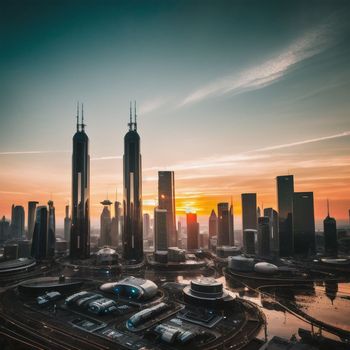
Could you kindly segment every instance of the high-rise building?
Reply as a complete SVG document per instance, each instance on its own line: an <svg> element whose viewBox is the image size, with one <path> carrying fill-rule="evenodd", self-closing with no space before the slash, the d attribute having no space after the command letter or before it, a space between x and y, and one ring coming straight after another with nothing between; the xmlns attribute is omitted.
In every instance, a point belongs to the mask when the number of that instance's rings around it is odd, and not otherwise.
<svg viewBox="0 0 350 350"><path fill-rule="evenodd" d="M243 233L245 229L252 229L257 230L257 200L256 193L244 193L241 195L242 203L242 229Z"/></svg>
<svg viewBox="0 0 350 350"><path fill-rule="evenodd" d="M229 244L230 246L234 246L235 245L234 232L234 209L233 204L231 199L231 201L229 213Z"/></svg>
<svg viewBox="0 0 350 350"><path fill-rule="evenodd" d="M120 218L121 216L121 204L117 199L114 203L114 217L112 218L111 227L111 243L113 247L118 247L120 240L120 234L121 230L120 226L121 222Z"/></svg>
<svg viewBox="0 0 350 350"><path fill-rule="evenodd" d="M329 202L327 199L327 217L323 220L324 232L325 256L326 255L330 257L337 257L338 253L338 248L337 227L335 218L331 217L330 218L329 207Z"/></svg>
<svg viewBox="0 0 350 350"><path fill-rule="evenodd" d="M111 222L112 224L111 218L110 205L113 203L107 199L101 202L103 206L103 210L100 217L100 246L104 246L108 245L108 246L112 245L111 230Z"/></svg>
<svg viewBox="0 0 350 350"><path fill-rule="evenodd" d="M55 222L55 209L54 204L52 200L51 199L48 203L48 216L49 214L48 221L48 255L50 256L54 256L55 252L55 245L56 241L55 230L56 229Z"/></svg>
<svg viewBox="0 0 350 350"><path fill-rule="evenodd" d="M155 245L155 251L162 250L167 250L168 248L167 221L168 217L166 209L155 208L154 211L154 230L155 242L154 247Z"/></svg>
<svg viewBox="0 0 350 350"><path fill-rule="evenodd" d="M4 243L9 237L10 233L10 224L8 220L6 220L5 216L3 216L0 222L0 243Z"/></svg>
<svg viewBox="0 0 350 350"><path fill-rule="evenodd" d="M25 226L24 228L25 222L25 214L24 207L22 206L12 206L12 211L11 232L11 238L14 239L21 239L25 234Z"/></svg>
<svg viewBox="0 0 350 350"><path fill-rule="evenodd" d="M302 255L304 256L316 253L315 252L315 226L314 213L313 192L295 192L293 196L293 222L294 244L294 253L297 255Z"/></svg>
<svg viewBox="0 0 350 350"><path fill-rule="evenodd" d="M187 228L187 249L190 250L195 250L199 248L199 224L197 221L197 214L195 213L188 213L186 214Z"/></svg>
<svg viewBox="0 0 350 350"><path fill-rule="evenodd" d="M27 237L30 241L32 238L34 229L35 221L35 213L36 207L38 203L37 201L29 201L28 204L28 211L27 216L28 214L27 233Z"/></svg>
<svg viewBox="0 0 350 350"><path fill-rule="evenodd" d="M167 225L168 245L173 247L177 246L176 218L175 194L174 171L158 171L158 208L167 210Z"/></svg>
<svg viewBox="0 0 350 350"><path fill-rule="evenodd" d="M210 240L213 236L217 236L218 230L218 219L214 209L211 212L209 219L209 238Z"/></svg>
<svg viewBox="0 0 350 350"><path fill-rule="evenodd" d="M48 258L49 254L48 253L48 237L49 219L48 210L46 206L38 206L36 209L35 223L32 242L31 255L35 258L39 260L43 259Z"/></svg>
<svg viewBox="0 0 350 350"><path fill-rule="evenodd" d="M278 221L278 215L277 211L272 208L265 208L264 211L264 216L269 218L270 234L270 249L272 256L277 257L279 256L279 242Z"/></svg>
<svg viewBox="0 0 350 350"><path fill-rule="evenodd" d="M264 257L269 257L270 255L270 228L269 217L264 216L258 218L258 225L257 246L257 252L259 256Z"/></svg>
<svg viewBox="0 0 350 350"><path fill-rule="evenodd" d="M146 212L143 216L143 237L146 239L150 239L151 234L150 221L150 215L147 213Z"/></svg>
<svg viewBox="0 0 350 350"><path fill-rule="evenodd" d="M250 255L254 255L256 251L255 247L257 238L257 230L251 229L245 229L243 232L243 249L244 253Z"/></svg>
<svg viewBox="0 0 350 350"><path fill-rule="evenodd" d="M279 221L279 236L280 256L284 257L293 255L294 248L293 231L293 222L292 218L293 206L294 180L293 175L285 175L283 176L279 176L276 178L277 186L277 198Z"/></svg>
<svg viewBox="0 0 350 350"><path fill-rule="evenodd" d="M134 122L132 120L131 104L130 107L130 115L129 130L124 138L124 155L123 159L124 163L124 195L123 208L124 212L123 247L123 256L125 260L140 262L143 258L143 241L142 218L142 170L140 148L140 137L137 131L137 126L136 105L135 103Z"/></svg>
<svg viewBox="0 0 350 350"><path fill-rule="evenodd" d="M64 238L69 244L70 240L71 222L71 219L69 215L69 205L66 205L65 208L64 229Z"/></svg>
<svg viewBox="0 0 350 350"><path fill-rule="evenodd" d="M72 222L70 240L70 258L82 259L90 257L90 167L89 144L89 138L85 132L84 115L82 106L82 122L79 124L79 109L77 112L77 130L73 138L72 172L72 213L71 218Z"/></svg>
<svg viewBox="0 0 350 350"><path fill-rule="evenodd" d="M229 203L218 203L218 227L217 242L217 246L222 246L231 244L230 243L230 218Z"/></svg>

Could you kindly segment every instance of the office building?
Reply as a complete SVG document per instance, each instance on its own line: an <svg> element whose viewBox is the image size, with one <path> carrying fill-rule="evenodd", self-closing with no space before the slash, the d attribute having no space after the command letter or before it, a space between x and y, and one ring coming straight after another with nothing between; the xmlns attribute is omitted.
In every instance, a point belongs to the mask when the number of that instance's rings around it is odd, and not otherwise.
<svg viewBox="0 0 350 350"><path fill-rule="evenodd" d="M72 172L72 213L71 218L72 222L70 240L70 257L74 259L84 259L90 257L90 167L89 144L89 138L85 132L84 115L82 106L82 120L79 124L79 109L77 112L77 129L73 139Z"/></svg>
<svg viewBox="0 0 350 350"><path fill-rule="evenodd" d="M168 217L166 209L155 208L154 211L154 237L155 241L154 243L155 251L160 251L167 250L168 248L167 221Z"/></svg>
<svg viewBox="0 0 350 350"><path fill-rule="evenodd" d="M230 244L230 215L229 204L227 203L218 203L218 227L217 242L217 246L231 245Z"/></svg>
<svg viewBox="0 0 350 350"><path fill-rule="evenodd" d="M264 211L264 216L269 218L270 241L270 251L272 256L277 257L279 256L279 242L278 221L278 215L277 211L272 208L265 208Z"/></svg>
<svg viewBox="0 0 350 350"><path fill-rule="evenodd" d="M158 208L167 210L167 225L168 245L173 247L177 246L176 218L175 194L174 171L158 171Z"/></svg>
<svg viewBox="0 0 350 350"><path fill-rule="evenodd" d="M56 228L55 221L55 209L54 204L52 200L51 199L48 203L48 255L52 257L55 253L55 245L56 241L55 232Z"/></svg>
<svg viewBox="0 0 350 350"><path fill-rule="evenodd" d="M327 217L325 218L323 222L324 232L325 255L331 257L337 257L338 253L338 246L337 229L336 220L332 217L330 217L329 208L329 202L327 199Z"/></svg>
<svg viewBox="0 0 350 350"><path fill-rule="evenodd" d="M209 238L210 240L213 236L217 236L218 230L218 219L214 209L211 212L209 219Z"/></svg>
<svg viewBox="0 0 350 350"><path fill-rule="evenodd" d="M143 216L143 237L146 239L150 239L151 237L150 217L151 216L147 213L145 213Z"/></svg>
<svg viewBox="0 0 350 350"><path fill-rule="evenodd" d="M123 256L125 260L140 262L143 258L143 244L142 213L142 170L140 148L140 137L137 131L137 124L136 105L135 103L134 122L132 119L131 105L130 108L130 115L129 130L124 138L124 155L123 159L124 165L124 194L123 207L124 213L123 246Z"/></svg>
<svg viewBox="0 0 350 350"><path fill-rule="evenodd" d="M242 230L244 233L244 230L249 229L257 230L257 198L256 193L244 193L241 195L242 203Z"/></svg>
<svg viewBox="0 0 350 350"><path fill-rule="evenodd" d="M0 221L0 243L3 243L9 238L10 234L10 224L8 220L7 221L4 215Z"/></svg>
<svg viewBox="0 0 350 350"><path fill-rule="evenodd" d="M22 206L14 206L13 204L12 209L11 230L11 238L14 239L20 239L24 237L25 233L25 214L24 207Z"/></svg>
<svg viewBox="0 0 350 350"><path fill-rule="evenodd" d="M256 246L257 234L257 230L251 229L245 229L243 232L243 249L244 253L250 255L254 255L256 251L255 246Z"/></svg>
<svg viewBox="0 0 350 350"><path fill-rule="evenodd" d="M103 210L100 217L100 243L99 241L100 246L109 246L112 244L111 233L111 222L112 224L111 217L110 207L112 203L112 202L107 199L101 202L103 206Z"/></svg>
<svg viewBox="0 0 350 350"><path fill-rule="evenodd" d="M269 257L270 255L270 228L269 217L264 216L258 218L258 223L257 244L257 255L261 257Z"/></svg>
<svg viewBox="0 0 350 350"><path fill-rule="evenodd" d="M293 255L294 248L293 229L293 222L292 218L293 206L294 180L293 175L285 175L283 176L279 176L276 178L277 188L277 198L279 221L279 236L280 256L285 257Z"/></svg>
<svg viewBox="0 0 350 350"><path fill-rule="evenodd" d="M315 228L314 211L313 192L295 192L293 196L293 222L294 244L294 255L304 256L311 255L315 253Z"/></svg>
<svg viewBox="0 0 350 350"><path fill-rule="evenodd" d="M120 240L120 234L121 230L120 226L121 222L121 204L117 199L114 203L114 217L112 218L111 225L111 243L113 247L118 247Z"/></svg>
<svg viewBox="0 0 350 350"><path fill-rule="evenodd" d="M32 238L34 229L35 221L35 215L36 207L38 203L37 201L29 201L28 204L28 211L27 216L28 214L27 233L27 237L30 241Z"/></svg>
<svg viewBox="0 0 350 350"><path fill-rule="evenodd" d="M71 219L69 213L69 205L66 205L65 208L64 228L64 239L68 242L70 242L70 238L71 224Z"/></svg>
<svg viewBox="0 0 350 350"><path fill-rule="evenodd" d="M46 206L38 206L36 209L35 224L33 234L31 253L33 257L39 260L48 258L49 254L48 253L48 239L49 219L49 215L48 210Z"/></svg>
<svg viewBox="0 0 350 350"><path fill-rule="evenodd" d="M197 214L195 213L188 213L186 214L187 228L187 250L195 250L199 248L199 224L197 221Z"/></svg>

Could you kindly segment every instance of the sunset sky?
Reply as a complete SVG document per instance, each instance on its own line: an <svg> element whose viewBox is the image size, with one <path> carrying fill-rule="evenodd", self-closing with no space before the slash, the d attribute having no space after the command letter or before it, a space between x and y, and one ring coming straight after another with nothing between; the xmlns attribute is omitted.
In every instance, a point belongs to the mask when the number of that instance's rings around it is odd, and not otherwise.
<svg viewBox="0 0 350 350"><path fill-rule="evenodd" d="M54 201L60 227L65 205L70 201L72 137L75 131L76 102L84 102L86 131L90 139L92 220L95 227L102 208L100 202L108 196L113 199L118 188L118 200L122 199L122 171L123 137L127 130L129 100L137 100L143 169L143 188L144 210L151 212L156 203L158 170L175 170L178 215L184 215L186 210L196 210L202 222L219 201L229 201L233 196L236 228L240 227L240 193L257 192L259 205L276 207L276 176L289 173L295 175L295 191L314 191L317 223L326 216L326 198L330 199L332 216L342 223L348 220L350 199L350 1L344 1L119 1L7 1L0 4L0 214L9 217L12 203L26 206L29 200Z"/></svg>

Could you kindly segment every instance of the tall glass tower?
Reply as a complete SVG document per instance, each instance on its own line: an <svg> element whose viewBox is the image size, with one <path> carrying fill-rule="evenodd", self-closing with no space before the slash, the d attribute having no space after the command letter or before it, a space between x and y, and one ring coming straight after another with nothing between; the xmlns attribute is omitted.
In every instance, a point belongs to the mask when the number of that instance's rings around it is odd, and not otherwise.
<svg viewBox="0 0 350 350"><path fill-rule="evenodd" d="M82 259L90 257L90 204L89 200L90 194L90 167L89 144L89 140L85 130L83 107L82 105L82 120L79 124L79 106L77 112L77 130L73 138L72 174L72 212L71 219L72 221L70 243L70 257L76 259Z"/></svg>
<svg viewBox="0 0 350 350"><path fill-rule="evenodd" d="M132 115L131 104L130 107L130 115L129 130L124 138L124 155L123 159L124 167L124 195L123 204L124 222L122 242L123 242L123 258L129 261L140 262L143 258L143 240L142 217L142 179L140 145L140 137L137 131L137 125L136 104L135 102L134 113L134 122L132 119Z"/></svg>

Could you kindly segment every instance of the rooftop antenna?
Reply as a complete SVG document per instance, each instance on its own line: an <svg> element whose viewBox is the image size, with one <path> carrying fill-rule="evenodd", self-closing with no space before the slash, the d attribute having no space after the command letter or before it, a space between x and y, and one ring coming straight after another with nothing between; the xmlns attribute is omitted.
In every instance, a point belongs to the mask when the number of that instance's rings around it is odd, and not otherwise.
<svg viewBox="0 0 350 350"><path fill-rule="evenodd" d="M330 216L329 207L329 199L327 199L327 212L328 218Z"/></svg>
<svg viewBox="0 0 350 350"><path fill-rule="evenodd" d="M79 100L77 103L77 113L76 117L77 121L76 125L77 127L77 131L79 131Z"/></svg>
<svg viewBox="0 0 350 350"><path fill-rule="evenodd" d="M84 116L83 103L82 104L82 122L81 127L82 125L82 131L84 131L85 124L84 123Z"/></svg>
<svg viewBox="0 0 350 350"><path fill-rule="evenodd" d="M130 100L130 120L128 126L129 126L129 130L133 129L132 128L132 103Z"/></svg>
<svg viewBox="0 0 350 350"><path fill-rule="evenodd" d="M134 125L136 131L137 129L137 120L136 105L136 99L134 102L134 116L135 120Z"/></svg>

